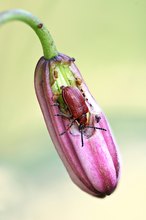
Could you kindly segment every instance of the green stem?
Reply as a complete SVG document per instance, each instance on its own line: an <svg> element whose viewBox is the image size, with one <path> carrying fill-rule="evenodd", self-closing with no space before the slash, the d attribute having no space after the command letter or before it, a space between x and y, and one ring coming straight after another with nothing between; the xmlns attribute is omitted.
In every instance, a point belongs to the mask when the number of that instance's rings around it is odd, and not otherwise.
<svg viewBox="0 0 146 220"><path fill-rule="evenodd" d="M6 23L10 21L17 20L21 21L29 25L35 32L39 38L42 45L44 56L47 59L49 59L58 55L58 53L56 47L52 38L49 32L42 22L35 16L28 12L20 9L14 9L6 11L0 13L0 25Z"/></svg>

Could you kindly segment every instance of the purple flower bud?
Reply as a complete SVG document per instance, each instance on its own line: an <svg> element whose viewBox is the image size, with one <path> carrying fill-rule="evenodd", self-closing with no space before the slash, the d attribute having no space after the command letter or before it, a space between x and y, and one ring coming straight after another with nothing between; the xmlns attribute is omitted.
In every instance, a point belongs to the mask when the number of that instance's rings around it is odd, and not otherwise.
<svg viewBox="0 0 146 220"><path fill-rule="evenodd" d="M42 57L39 61L35 71L35 88L37 96L47 127L57 151L74 183L78 185L81 189L90 194L102 198L112 193L116 187L119 179L119 173L120 169L119 158L117 147L108 123L102 111L90 93L79 71L74 63L74 59L60 53L58 56L50 60L46 60Z"/></svg>

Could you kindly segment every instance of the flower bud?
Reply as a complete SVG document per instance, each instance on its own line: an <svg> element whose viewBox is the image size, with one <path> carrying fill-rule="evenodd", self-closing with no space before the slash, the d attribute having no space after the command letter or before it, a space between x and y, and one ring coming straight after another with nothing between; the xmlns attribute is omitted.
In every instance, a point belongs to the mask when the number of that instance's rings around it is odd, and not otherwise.
<svg viewBox="0 0 146 220"><path fill-rule="evenodd" d="M38 63L35 72L35 88L37 97L49 132L56 149L66 168L73 182L86 192L94 196L102 198L112 193L116 187L119 179L119 173L120 169L119 158L117 147L110 128L105 116L96 102L90 93L79 71L74 63L74 59L60 53L57 57L47 60L43 56Z"/></svg>

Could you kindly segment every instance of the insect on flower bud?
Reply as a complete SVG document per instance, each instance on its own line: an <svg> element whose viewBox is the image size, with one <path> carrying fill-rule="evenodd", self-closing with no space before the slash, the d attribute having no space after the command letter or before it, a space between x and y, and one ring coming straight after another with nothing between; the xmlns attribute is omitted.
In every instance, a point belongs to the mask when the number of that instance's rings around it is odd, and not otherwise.
<svg viewBox="0 0 146 220"><path fill-rule="evenodd" d="M47 127L57 151L74 183L78 185L81 189L90 194L101 198L111 194L116 187L119 179L120 164L119 163L119 157L116 144L107 121L102 111L91 95L79 71L74 63L74 59L60 53L59 55L49 60L42 57L39 61L35 71L35 87L37 96Z"/></svg>

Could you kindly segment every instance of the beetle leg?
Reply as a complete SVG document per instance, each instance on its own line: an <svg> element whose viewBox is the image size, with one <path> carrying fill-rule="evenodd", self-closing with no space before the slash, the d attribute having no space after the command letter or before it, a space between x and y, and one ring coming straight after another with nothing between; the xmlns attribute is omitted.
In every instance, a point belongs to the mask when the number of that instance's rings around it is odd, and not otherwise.
<svg viewBox="0 0 146 220"><path fill-rule="evenodd" d="M71 115L63 114L65 113L60 113L58 114L53 115L55 116L59 116L64 117L70 119L73 117Z"/></svg>
<svg viewBox="0 0 146 220"><path fill-rule="evenodd" d="M59 134L60 136L66 133L73 124L74 123L76 119L73 119L69 126L66 128L66 130Z"/></svg>
<svg viewBox="0 0 146 220"><path fill-rule="evenodd" d="M59 103L54 103L49 106L59 106Z"/></svg>
<svg viewBox="0 0 146 220"><path fill-rule="evenodd" d="M98 124L101 119L101 117L97 115L95 115L96 122L97 122Z"/></svg>

